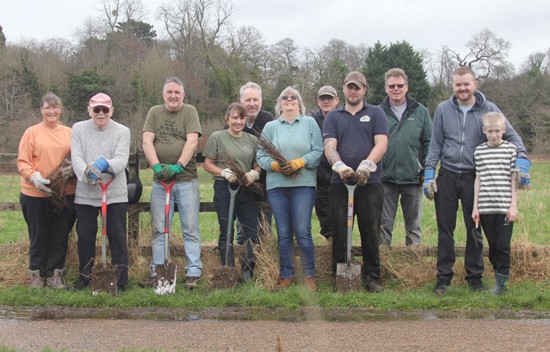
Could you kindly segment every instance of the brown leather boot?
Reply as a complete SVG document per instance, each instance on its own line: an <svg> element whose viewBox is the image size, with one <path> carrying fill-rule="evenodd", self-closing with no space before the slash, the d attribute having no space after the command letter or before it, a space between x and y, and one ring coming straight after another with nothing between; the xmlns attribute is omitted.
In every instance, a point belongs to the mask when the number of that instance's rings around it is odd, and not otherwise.
<svg viewBox="0 0 550 352"><path fill-rule="evenodd" d="M304 283L306 287L313 291L315 291L317 290L316 277L314 276L310 276L312 277L306 277Z"/></svg>
<svg viewBox="0 0 550 352"><path fill-rule="evenodd" d="M285 289L294 282L294 278L279 278L274 288L274 291L278 291L284 289Z"/></svg>

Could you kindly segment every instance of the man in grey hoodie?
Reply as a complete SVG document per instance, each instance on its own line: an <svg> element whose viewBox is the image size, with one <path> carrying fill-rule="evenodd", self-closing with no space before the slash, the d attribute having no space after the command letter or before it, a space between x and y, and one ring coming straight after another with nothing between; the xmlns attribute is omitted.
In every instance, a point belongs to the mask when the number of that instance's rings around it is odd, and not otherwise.
<svg viewBox="0 0 550 352"><path fill-rule="evenodd" d="M475 174L474 151L477 146L486 141L486 137L482 132L482 116L489 111L501 112L496 105L486 100L484 95L476 89L478 85L470 68L462 66L453 72L453 97L439 104L435 112L433 123L431 141L427 158L423 184L425 196L429 199L434 199L436 212L438 231L437 282L433 292L442 296L450 285L453 275L452 269L455 262L454 235L459 199L461 203L466 230L466 246L464 262L466 273L466 279L473 290L477 292L483 290L482 275L484 269L482 255L482 236L470 236L475 225L471 217L473 207ZM502 138L517 146L517 158L526 158L526 149L520 137L506 119L506 132ZM441 165L435 181L435 170L439 161Z"/></svg>

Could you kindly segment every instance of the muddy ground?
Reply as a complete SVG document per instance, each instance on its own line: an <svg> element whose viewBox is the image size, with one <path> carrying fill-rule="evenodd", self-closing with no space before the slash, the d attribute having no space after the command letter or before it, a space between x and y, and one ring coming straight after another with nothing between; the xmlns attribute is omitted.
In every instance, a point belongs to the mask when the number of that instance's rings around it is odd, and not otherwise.
<svg viewBox="0 0 550 352"><path fill-rule="evenodd" d="M283 314L275 320L235 320L226 318L241 316L235 312L224 315L202 314L181 316L176 314L173 321L167 321L167 315L156 315L161 320L154 320L155 312L149 312L148 319L109 319L59 318L59 314L53 320L51 315L22 316L17 317L13 314L5 314L0 319L0 345L27 351L40 351L46 348L69 351L119 351L125 349L136 351L153 350L164 351L389 351L546 351L550 345L550 320L548 316L538 317L527 315L523 319L513 318L500 318L490 314L474 314L469 317L438 313L367 315L359 321L345 321L346 312L331 316L334 321L327 320L317 310L309 310L298 316L288 316L286 322ZM135 311L129 313L128 317L136 318L139 314Z"/></svg>

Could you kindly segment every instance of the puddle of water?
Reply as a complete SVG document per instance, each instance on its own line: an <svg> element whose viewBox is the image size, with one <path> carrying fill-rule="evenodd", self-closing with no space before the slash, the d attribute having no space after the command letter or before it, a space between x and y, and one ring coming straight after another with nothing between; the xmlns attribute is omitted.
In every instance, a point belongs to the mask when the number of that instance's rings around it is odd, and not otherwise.
<svg viewBox="0 0 550 352"><path fill-rule="evenodd" d="M393 321L416 320L430 320L459 318L474 319L508 319L547 320L550 324L550 311L493 311L487 310L465 311L380 311L369 309L347 309L324 310L317 308L285 309L245 308L209 308L198 311L182 308L130 308L126 309L100 308L37 307L22 307L0 306L0 319L50 320L63 319L117 319L175 321L210 320L241 320L254 321L258 320L295 322L315 320L338 321L342 322L351 321Z"/></svg>

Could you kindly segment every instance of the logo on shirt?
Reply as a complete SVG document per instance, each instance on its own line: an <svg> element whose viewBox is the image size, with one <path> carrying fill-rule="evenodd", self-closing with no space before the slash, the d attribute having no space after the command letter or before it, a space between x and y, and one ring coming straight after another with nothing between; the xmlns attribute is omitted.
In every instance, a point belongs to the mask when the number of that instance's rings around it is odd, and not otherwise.
<svg viewBox="0 0 550 352"><path fill-rule="evenodd" d="M360 117L359 121L364 122L370 122L371 118L369 117L371 116L365 115Z"/></svg>

